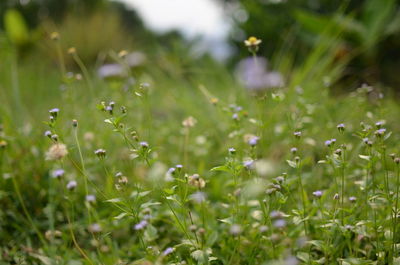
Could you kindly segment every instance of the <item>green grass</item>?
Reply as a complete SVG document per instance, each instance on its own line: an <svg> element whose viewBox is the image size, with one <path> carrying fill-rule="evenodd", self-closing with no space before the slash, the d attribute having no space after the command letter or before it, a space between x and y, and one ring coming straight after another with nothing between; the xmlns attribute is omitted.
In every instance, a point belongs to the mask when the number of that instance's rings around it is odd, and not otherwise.
<svg viewBox="0 0 400 265"><path fill-rule="evenodd" d="M388 96L380 98L376 89L354 87L351 93L337 97L329 96L334 87L325 86L327 78L333 82L340 77L347 60L337 61L334 56L338 43L321 39L306 61L296 65L282 53L277 53L274 63L285 76L287 86L254 95L247 92L224 66L209 59L193 60L183 50L174 53L160 49L148 57L146 64L122 78L110 80L99 79L91 68L81 80L61 77L58 63L49 59L44 51L39 51L27 58L22 58L5 39L1 39L0 63L0 122L2 126L0 157L0 219L1 264L292 264L294 260L306 264L391 264L398 259L398 220L390 213L398 211L399 165L389 155L398 152L399 132L398 116L399 106ZM45 160L50 146L58 144L44 135L46 130L58 135L58 142L66 145L69 153L59 161ZM49 123L49 111L52 107L60 109L55 120ZM62 169L66 172L59 180L51 177L55 169ZM382 137L376 135L378 121L383 121L384 132ZM189 117L195 118L194 126L184 126L182 122ZM75 190L67 190L66 185L71 180L78 182ZM260 138L255 146L249 145L248 139L252 135ZM96 195L95 204L84 200L88 194ZM83 68L67 66L67 71L81 73ZM96 149L106 149L105 158L95 155ZM112 114L102 109L115 101ZM336 138L335 144L326 147L325 140ZM166 178L167 170L175 166L174 174ZM345 130L341 133L335 126L345 123ZM255 161L248 169L244 165L244 161ZM318 190L323 191L320 199L312 193ZM167 248L174 248L171 254L163 255ZM79 121L77 127L73 127L72 119ZM129 78L135 78L136 83L130 85ZM121 62L113 52L110 57ZM294 137L296 131L301 132L301 137ZM234 113L238 114L238 120L232 118ZM140 145L145 140L149 147ZM372 143L363 143L367 137Z"/></svg>

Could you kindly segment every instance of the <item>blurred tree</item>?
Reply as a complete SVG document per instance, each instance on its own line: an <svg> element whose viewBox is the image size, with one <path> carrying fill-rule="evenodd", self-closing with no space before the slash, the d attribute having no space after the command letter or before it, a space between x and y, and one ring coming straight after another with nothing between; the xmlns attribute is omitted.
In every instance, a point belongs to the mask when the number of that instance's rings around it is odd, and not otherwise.
<svg viewBox="0 0 400 265"><path fill-rule="evenodd" d="M302 61L318 39L322 32L326 30L327 25L336 25L343 28L342 38L343 48L338 52L338 56L351 52L354 57L349 63L347 72L350 77L351 82L366 82L373 83L380 82L393 87L400 87L400 78L394 70L400 68L400 62L396 59L400 49L400 4L398 0L348 0L344 1L316 0L219 0L229 7L232 19L237 28L232 32L231 41L238 47L239 55L242 58L247 55L246 50L242 48L244 39L249 36L254 35L264 40L259 53L271 59L283 47L294 47L286 51L297 61Z"/></svg>

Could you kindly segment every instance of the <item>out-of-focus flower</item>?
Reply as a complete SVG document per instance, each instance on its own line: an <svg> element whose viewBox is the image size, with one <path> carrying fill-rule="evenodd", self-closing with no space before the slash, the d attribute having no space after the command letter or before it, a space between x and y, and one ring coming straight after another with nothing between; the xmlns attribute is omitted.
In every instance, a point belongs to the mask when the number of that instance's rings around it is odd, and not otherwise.
<svg viewBox="0 0 400 265"><path fill-rule="evenodd" d="M282 75L278 72L274 71L269 71L267 65L267 61L264 57L260 57L252 58L254 57L249 57L240 61L237 66L236 71L237 76L241 83L250 91L262 91L270 88L283 87L284 83Z"/></svg>
<svg viewBox="0 0 400 265"><path fill-rule="evenodd" d="M197 122L197 120L191 116L189 116L189 117L185 119L182 123L183 126L188 128L193 127L194 127Z"/></svg>
<svg viewBox="0 0 400 265"><path fill-rule="evenodd" d="M198 192L193 193L190 197L191 199L197 203L201 203L205 201L206 199L206 194L203 192L198 191Z"/></svg>
<svg viewBox="0 0 400 265"><path fill-rule="evenodd" d="M102 231L102 229L100 225L101 224L95 223L93 224L91 224L88 229L89 229L90 232L94 233L98 233Z"/></svg>
<svg viewBox="0 0 400 265"><path fill-rule="evenodd" d="M193 186L197 188L204 188L206 184L204 180L205 179L202 179L198 174L194 174L188 177L188 181L189 185Z"/></svg>
<svg viewBox="0 0 400 265"><path fill-rule="evenodd" d="M262 40L255 38L257 37L252 36L250 37L246 40L244 42L247 47L257 46L262 43Z"/></svg>
<svg viewBox="0 0 400 265"><path fill-rule="evenodd" d="M77 186L77 182L75 180L71 180L73 181L70 181L67 183L66 188L69 190L74 190Z"/></svg>
<svg viewBox="0 0 400 265"><path fill-rule="evenodd" d="M65 171L62 169L57 169L51 172L53 173L51 174L53 178L57 178L57 179L62 177L63 175L64 177Z"/></svg>
<svg viewBox="0 0 400 265"><path fill-rule="evenodd" d="M145 220L140 221L138 224L137 223L134 227L134 229L138 231L139 230L143 230L148 224L149 223Z"/></svg>
<svg viewBox="0 0 400 265"><path fill-rule="evenodd" d="M237 235L241 234L242 230L241 226L237 224L233 224L230 228L230 233L235 236L239 236Z"/></svg>
<svg viewBox="0 0 400 265"><path fill-rule="evenodd" d="M246 160L248 161L244 161L243 164L247 169L252 169L254 165L254 160Z"/></svg>
<svg viewBox="0 0 400 265"><path fill-rule="evenodd" d="M323 192L319 190L315 191L314 190L313 194L316 198L320 198L322 196Z"/></svg>
<svg viewBox="0 0 400 265"><path fill-rule="evenodd" d="M169 247L163 251L162 254L164 256L166 256L174 252L176 250L174 248L170 247Z"/></svg>
<svg viewBox="0 0 400 265"><path fill-rule="evenodd" d="M68 153L68 151L66 145L61 143L56 143L52 145L46 153L46 160L59 160L66 156Z"/></svg>
<svg viewBox="0 0 400 265"><path fill-rule="evenodd" d="M95 195L90 194L86 196L86 201L90 203L95 203L96 202L96 198Z"/></svg>

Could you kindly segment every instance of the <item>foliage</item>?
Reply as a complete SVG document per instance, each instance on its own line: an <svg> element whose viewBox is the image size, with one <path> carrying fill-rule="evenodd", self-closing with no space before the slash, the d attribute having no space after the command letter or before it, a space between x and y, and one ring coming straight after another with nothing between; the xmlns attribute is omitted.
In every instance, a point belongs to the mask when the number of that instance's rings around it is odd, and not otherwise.
<svg viewBox="0 0 400 265"><path fill-rule="evenodd" d="M104 51L105 61L115 63L119 72L111 76L99 76L97 68L86 66L81 58L82 47L64 53L63 35L51 34L53 38L45 43L57 51L57 64L42 50L25 58L18 57L19 50L4 36L0 37L0 200L1 263L6 264L318 264L395 264L400 257L398 229L400 175L398 105L392 98L371 86L363 85L344 96L335 98L329 94L337 80L342 78L349 56L336 57L344 28L329 24L304 58L299 62L283 47L277 51L274 68L279 70L285 78L285 85L254 93L247 91L223 65L207 57L191 58L188 46L176 45L155 49L145 54L147 59L138 66L128 65L129 51ZM255 41L249 44L255 53L260 42ZM65 64L67 55L76 65Z"/></svg>

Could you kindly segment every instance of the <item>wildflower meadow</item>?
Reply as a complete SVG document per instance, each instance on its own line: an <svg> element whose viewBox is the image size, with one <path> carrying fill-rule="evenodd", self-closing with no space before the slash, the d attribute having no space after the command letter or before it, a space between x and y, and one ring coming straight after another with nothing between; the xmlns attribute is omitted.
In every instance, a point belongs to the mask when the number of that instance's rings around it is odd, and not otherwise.
<svg viewBox="0 0 400 265"><path fill-rule="evenodd" d="M88 63L82 50L66 40L67 34L50 27L43 32L33 54L26 54L12 34L0 34L0 264L58 264L75 265L98 264L126 265L197 264L261 264L265 265L328 264L400 264L400 108L395 90L378 82L347 81L349 61L366 50L355 50L343 54L342 29L329 24L317 35L318 41L299 58L287 54L295 48L288 41L276 48L268 60L261 53L272 41L268 35L251 36L252 32L246 32L234 54L242 60L236 68L207 56L197 59L183 46L153 48L149 51L139 52L129 46L101 51L94 63Z"/></svg>

